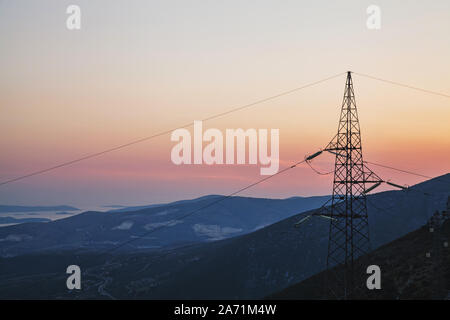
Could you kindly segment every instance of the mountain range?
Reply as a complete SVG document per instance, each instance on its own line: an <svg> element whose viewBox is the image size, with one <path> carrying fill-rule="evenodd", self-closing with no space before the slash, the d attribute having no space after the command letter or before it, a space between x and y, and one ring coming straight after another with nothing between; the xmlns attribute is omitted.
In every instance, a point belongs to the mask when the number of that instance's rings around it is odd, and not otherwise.
<svg viewBox="0 0 450 320"><path fill-rule="evenodd" d="M296 197L285 199L267 199L240 197L233 197L219 202L224 196L213 195L191 200L178 201L173 203L140 207L131 207L105 212L90 211L73 216L43 224L37 223L27 223L4 227L0 228L0 256L6 257L21 254L51 250L85 249L90 250L106 250L124 242L132 240L129 245L123 247L121 251L145 250L171 248L187 245L192 243L214 241L248 233L281 220L300 212L319 207L326 201L329 197ZM159 229L156 235L152 235L154 229ZM194 212L188 219L184 217Z"/></svg>
<svg viewBox="0 0 450 320"><path fill-rule="evenodd" d="M0 228L2 239L12 233L30 235L36 242L35 246L23 245L29 241L16 241L14 246L4 241L0 242L2 255L11 257L1 259L0 298L114 298L141 299L247 299L262 298L291 286L325 270L329 222L324 219L314 218L295 228L294 224L312 211L295 214L301 210L297 203L306 199L294 198L281 200L234 197L200 211L179 223L154 232L150 237L139 238L115 251L110 251L111 246L105 245L103 236L124 232L126 237L111 238L118 242L133 239L129 230L139 229L149 223L160 222L155 217L165 217L165 221L176 220L169 210L196 210L214 201L215 197L173 206L169 205L128 212L108 213L89 212L50 223L40 224L29 224ZM435 211L444 209L450 192L450 173L414 186L404 191L386 191L367 196L372 249L376 249L423 226ZM71 264L78 264L82 270L83 288L80 292L65 290L65 268ZM219 226L209 229L195 229L198 224ZM316 207L325 200L317 198L311 206ZM55 240L68 245L52 246ZM229 233L228 238L223 234L235 229L243 230ZM279 221L271 224L266 216ZM47 236L49 232L59 232L54 240L55 235ZM41 229L50 225L53 229Z"/></svg>
<svg viewBox="0 0 450 320"><path fill-rule="evenodd" d="M76 211L80 210L80 209L70 206L65 205L55 206L22 206L4 205L0 205L0 213L14 213L21 212L19 213L30 212L55 211Z"/></svg>

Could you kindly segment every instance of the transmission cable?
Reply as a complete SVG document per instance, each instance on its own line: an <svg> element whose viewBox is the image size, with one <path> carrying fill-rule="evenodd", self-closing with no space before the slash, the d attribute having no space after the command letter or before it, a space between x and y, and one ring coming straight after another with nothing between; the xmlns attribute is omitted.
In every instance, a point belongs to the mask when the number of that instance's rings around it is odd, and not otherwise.
<svg viewBox="0 0 450 320"><path fill-rule="evenodd" d="M161 136L168 134L175 130L186 128L193 126L193 122L181 126L167 130L142 138L123 144L98 152L86 155L82 157L69 161L58 164L54 166L29 173L6 181L0 182L0 186L1 186L41 174L63 167L64 167L89 159L93 158L127 147ZM277 94L242 106L237 107L227 111L204 118L200 121L208 121L239 111L249 108L254 106L301 90L324 82L345 74L346 73L339 73L323 79Z"/></svg>
<svg viewBox="0 0 450 320"><path fill-rule="evenodd" d="M413 86L389 80L383 79L369 75L355 72L352 72L355 74L364 77L368 78L387 83L411 89L418 91L440 96L448 98L450 98L450 95L448 94L438 92Z"/></svg>

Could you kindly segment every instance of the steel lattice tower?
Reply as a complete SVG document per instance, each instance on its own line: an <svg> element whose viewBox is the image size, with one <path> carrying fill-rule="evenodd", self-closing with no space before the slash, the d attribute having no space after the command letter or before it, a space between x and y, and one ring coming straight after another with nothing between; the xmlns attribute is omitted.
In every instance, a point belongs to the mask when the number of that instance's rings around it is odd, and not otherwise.
<svg viewBox="0 0 450 320"><path fill-rule="evenodd" d="M328 275L327 284L327 292L335 298L344 299L355 297L360 297L360 293L356 293L355 289L366 283L354 283L360 271L354 260L370 251L370 244L368 218L366 199L366 183L380 183L381 179L364 165L363 159L360 128L351 73L348 71L337 134L324 151L329 151L335 154L335 166L331 207L326 207L326 212L320 213L330 218L329 239L327 262Z"/></svg>

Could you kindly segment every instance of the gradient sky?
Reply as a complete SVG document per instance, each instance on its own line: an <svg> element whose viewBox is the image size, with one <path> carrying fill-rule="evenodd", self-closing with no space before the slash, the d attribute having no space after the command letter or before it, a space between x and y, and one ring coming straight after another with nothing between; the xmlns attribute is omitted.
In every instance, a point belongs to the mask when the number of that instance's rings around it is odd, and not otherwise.
<svg viewBox="0 0 450 320"><path fill-rule="evenodd" d="M2 181L156 133L242 105L342 72L349 70L450 94L450 4L448 0L436 1L222 1L122 1L0 0L0 151L0 177ZM170 160L170 151L174 144L168 135L39 176L0 187L0 204L69 204L73 205L144 204L188 198L214 193L228 194L260 178L258 166L175 166ZM354 84L362 131L364 159L434 176L449 172L450 154L450 99L390 85L354 75ZM343 76L319 85L204 124L205 128L280 128L280 161L282 167L296 161L326 145L336 133L345 80ZM332 176L318 176L304 165L242 194L254 196L278 197L330 194ZM71 4L80 5L82 14L81 31L66 30L66 7ZM381 30L375 31L366 29L366 8L372 4L380 5L382 12ZM381 177L403 184L416 184L421 178L372 167ZM325 172L333 167L333 157L329 155L317 159L314 165Z"/></svg>

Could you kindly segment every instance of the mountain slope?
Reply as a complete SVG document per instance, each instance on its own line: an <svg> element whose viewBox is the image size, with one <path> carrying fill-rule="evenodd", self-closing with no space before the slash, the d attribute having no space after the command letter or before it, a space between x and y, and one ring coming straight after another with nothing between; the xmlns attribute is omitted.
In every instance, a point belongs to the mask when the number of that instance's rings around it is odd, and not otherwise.
<svg viewBox="0 0 450 320"><path fill-rule="evenodd" d="M206 207L222 196L209 196L197 199L180 201L165 205L160 205L142 209L123 212L88 212L44 224L28 223L0 228L0 256L4 257L47 250L78 249L101 250L107 249L124 242L138 238L162 226L167 226L157 231L156 236L150 235L121 248L126 251L149 249L172 248L192 243L218 240L244 234L281 220L296 213L318 207L326 201L327 197L318 197L279 199L271 199L236 197L230 198L215 205ZM204 207L189 218L182 218L187 214L195 211Z"/></svg>
<svg viewBox="0 0 450 320"><path fill-rule="evenodd" d="M328 222L323 220L312 220L299 230L292 227L301 217L299 215L282 221L268 227L243 236L215 243L176 251L167 256L163 256L152 262L147 261L149 269L126 279L135 284L142 284L142 277L152 283L152 288L135 293L131 290L129 294L147 298L257 298L273 292L314 274L324 268L328 241ZM436 209L443 209L450 191L449 185L440 183L436 180L415 186L409 191L384 192L370 196L368 207L370 217L372 244L374 248L391 241L423 225ZM114 281L110 284L111 292L120 297L123 278L123 268L114 271L114 279L121 279L115 286ZM389 208L389 211L379 210L383 207Z"/></svg>
<svg viewBox="0 0 450 320"><path fill-rule="evenodd" d="M297 215L248 234L220 241L195 244L173 250L164 250L129 254L101 255L70 251L21 256L1 260L0 267L4 272L0 279L0 297L33 298L124 298L177 299L262 298L307 278L324 269L328 239L328 224L326 220L311 219L299 229L292 227L302 216ZM450 192L448 184L440 183L435 179L415 186L409 191L384 192L370 196L368 207L370 219L370 229L373 249L378 247L412 231L425 224L431 214L438 209L443 210ZM67 292L64 288L66 276L63 269L69 264L79 264L83 271L83 290L79 292ZM29 265L35 266L32 271L28 270ZM24 289L33 286L39 290Z"/></svg>
<svg viewBox="0 0 450 320"><path fill-rule="evenodd" d="M363 259L359 259L354 263L368 265L375 264L379 266L381 271L381 290L364 290L363 295L354 298L391 299L450 299L450 250L448 243L450 236L450 220L447 220L442 226L440 231L439 248L434 244L435 234L431 232L429 227L425 226L379 248ZM326 299L324 288L325 279L331 279L327 275L330 271L324 271L279 292L269 295L268 299ZM363 273L357 276L356 281L361 284L365 284L368 275Z"/></svg>

